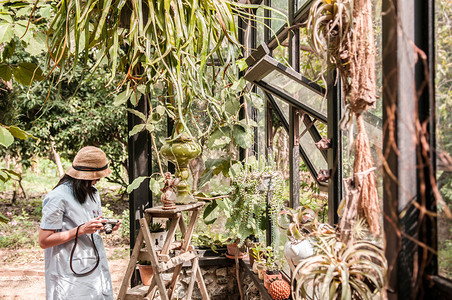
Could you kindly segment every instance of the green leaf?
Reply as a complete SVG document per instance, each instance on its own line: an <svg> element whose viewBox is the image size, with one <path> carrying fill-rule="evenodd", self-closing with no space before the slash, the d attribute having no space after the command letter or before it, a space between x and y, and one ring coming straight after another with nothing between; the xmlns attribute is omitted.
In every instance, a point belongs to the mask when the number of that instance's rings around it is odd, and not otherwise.
<svg viewBox="0 0 452 300"><path fill-rule="evenodd" d="M9 14L1 13L0 14L0 19L7 21L9 23L13 23L13 19L12 18Z"/></svg>
<svg viewBox="0 0 452 300"><path fill-rule="evenodd" d="M203 214L203 219L206 219L218 205L216 200L213 200L210 204L206 206Z"/></svg>
<svg viewBox="0 0 452 300"><path fill-rule="evenodd" d="M236 63L238 67L240 70L241 71L242 71L248 67L247 62L246 64L246 60L244 57L243 59L237 60Z"/></svg>
<svg viewBox="0 0 452 300"><path fill-rule="evenodd" d="M118 106L126 102L129 98L132 92L133 91L128 89L120 93L115 97L114 104L116 106Z"/></svg>
<svg viewBox="0 0 452 300"><path fill-rule="evenodd" d="M140 118L142 121L146 122L146 117L143 113L139 111L134 109L131 109L127 108L129 109L125 109L129 112Z"/></svg>
<svg viewBox="0 0 452 300"><path fill-rule="evenodd" d="M8 129L2 126L0 126L0 144L6 147L8 147L14 142L14 138L13 136Z"/></svg>
<svg viewBox="0 0 452 300"><path fill-rule="evenodd" d="M12 76L12 72L10 66L5 64L1 64L0 67L0 78L1 78L6 82L10 80L11 80Z"/></svg>
<svg viewBox="0 0 452 300"><path fill-rule="evenodd" d="M260 112L262 112L264 108L264 100L257 94L252 92L248 94L245 94L245 98L248 104L255 108Z"/></svg>
<svg viewBox="0 0 452 300"><path fill-rule="evenodd" d="M34 31L33 36L31 36L25 49L27 52L34 56L36 56L40 54L46 50L46 37L43 33L39 32L35 32Z"/></svg>
<svg viewBox="0 0 452 300"><path fill-rule="evenodd" d="M242 78L240 78L240 79L234 82L230 89L233 91L231 92L237 92L237 93L242 91L246 84L246 80Z"/></svg>
<svg viewBox="0 0 452 300"><path fill-rule="evenodd" d="M137 88L134 92L133 90L130 98L131 99L129 99L131 103L133 106L137 106L137 105L141 98L142 94Z"/></svg>
<svg viewBox="0 0 452 300"><path fill-rule="evenodd" d="M154 178L151 178L150 180L149 187L152 192L154 195L158 195L161 191L160 190L160 185L159 181Z"/></svg>
<svg viewBox="0 0 452 300"><path fill-rule="evenodd" d="M225 100L225 111L231 115L236 115L240 108L240 99L237 97L227 97Z"/></svg>
<svg viewBox="0 0 452 300"><path fill-rule="evenodd" d="M148 178L147 176L143 176L135 178L133 182L127 187L127 193L131 193L131 192L139 187L144 180Z"/></svg>
<svg viewBox="0 0 452 300"><path fill-rule="evenodd" d="M253 142L252 136L252 132L243 127L242 125L236 124L233 128L233 134L234 142L239 146L245 149L246 149L252 146Z"/></svg>
<svg viewBox="0 0 452 300"><path fill-rule="evenodd" d="M13 38L14 34L13 28L11 24L9 23L4 23L0 24L0 43L9 43L12 38Z"/></svg>
<svg viewBox="0 0 452 300"><path fill-rule="evenodd" d="M199 189L203 187L206 183L210 181L214 174L213 175L214 170L212 169L208 169L210 170L205 171L201 177L199 179L197 188Z"/></svg>
<svg viewBox="0 0 452 300"><path fill-rule="evenodd" d="M146 124L137 124L139 125L135 125L131 131L129 133L129 137L130 137L142 131L146 126Z"/></svg>
<svg viewBox="0 0 452 300"><path fill-rule="evenodd" d="M221 127L223 128L218 128L212 132L207 142L207 146L211 149L217 149L229 144L231 140L230 135L230 128L228 127Z"/></svg>
<svg viewBox="0 0 452 300"><path fill-rule="evenodd" d="M24 140L28 138L29 137L33 137L32 135L21 129L15 126L10 126L7 128L14 137Z"/></svg>
<svg viewBox="0 0 452 300"><path fill-rule="evenodd" d="M7 217L0 213L0 222L5 223L7 223L11 220L7 218Z"/></svg>
<svg viewBox="0 0 452 300"><path fill-rule="evenodd" d="M4 60L10 59L14 53L16 48L16 44L14 40L12 40L12 41L4 46L4 49L2 55Z"/></svg>
<svg viewBox="0 0 452 300"><path fill-rule="evenodd" d="M152 124L146 124L145 127L147 131L152 132L155 130L155 126Z"/></svg>
<svg viewBox="0 0 452 300"><path fill-rule="evenodd" d="M155 107L154 111L162 116L165 114L165 110L166 111L164 106L160 105L156 106L158 107Z"/></svg>
<svg viewBox="0 0 452 300"><path fill-rule="evenodd" d="M15 67L12 69L15 80L24 85L29 85L34 81L39 81L44 79L44 78L42 74L42 70L33 63L20 63Z"/></svg>

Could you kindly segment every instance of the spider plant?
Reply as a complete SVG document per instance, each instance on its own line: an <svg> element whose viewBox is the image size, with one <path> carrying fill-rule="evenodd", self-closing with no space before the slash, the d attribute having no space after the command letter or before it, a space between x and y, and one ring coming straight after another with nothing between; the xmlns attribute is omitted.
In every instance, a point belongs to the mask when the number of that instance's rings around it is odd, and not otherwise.
<svg viewBox="0 0 452 300"><path fill-rule="evenodd" d="M225 99L237 99L237 86L244 86L237 83L239 70L237 60L241 54L235 17L249 18L253 16L248 12L255 7L228 0L110 0L60 0L56 6L56 12L48 31L49 62L53 69L62 68L61 76L75 72L75 66L80 64L86 68L89 55L93 57L96 63L88 72L106 64L111 72L111 80L119 73L123 79L118 87L118 92L127 87L119 99L124 102L130 99L134 105L143 93L159 95L169 116L182 124L183 132L191 134L192 127L200 137L224 120L225 108ZM202 111L207 118L208 128L200 128L196 111ZM168 92L163 95L155 89L162 87ZM161 107L155 111L151 108L150 115L155 112L161 115ZM145 128L151 131L155 126L151 124ZM186 126L189 120L191 126Z"/></svg>
<svg viewBox="0 0 452 300"><path fill-rule="evenodd" d="M294 299L375 299L375 297L382 297L381 293L385 283L387 263L382 249L367 241L358 241L348 247L344 243L338 242L330 243L325 241L323 237L318 236L319 242L316 255L307 258L300 263L295 269L292 281L292 295Z"/></svg>

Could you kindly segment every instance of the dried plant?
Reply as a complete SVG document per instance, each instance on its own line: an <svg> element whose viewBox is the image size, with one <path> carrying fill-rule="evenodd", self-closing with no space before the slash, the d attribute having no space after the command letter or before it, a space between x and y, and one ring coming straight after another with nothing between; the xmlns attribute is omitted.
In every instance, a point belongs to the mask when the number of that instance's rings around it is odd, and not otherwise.
<svg viewBox="0 0 452 300"><path fill-rule="evenodd" d="M340 242L328 243L323 237L318 236L320 244L318 245L317 254L302 261L296 268L292 277L292 298L297 299L373 299L381 295L382 290L385 284L387 265L383 250L371 243L363 241L359 241L350 246Z"/></svg>

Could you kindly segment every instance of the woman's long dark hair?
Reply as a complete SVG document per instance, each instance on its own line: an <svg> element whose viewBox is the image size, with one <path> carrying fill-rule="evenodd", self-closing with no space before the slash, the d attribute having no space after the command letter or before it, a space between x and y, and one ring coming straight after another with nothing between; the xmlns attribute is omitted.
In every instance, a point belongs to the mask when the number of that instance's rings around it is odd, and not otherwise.
<svg viewBox="0 0 452 300"><path fill-rule="evenodd" d="M56 186L55 187L55 188L62 184L66 183L67 182L71 184L73 192L74 197L82 204L86 201L88 195L93 201L95 201L94 194L96 193L96 189L91 185L92 181L93 180L88 180L76 179L66 174L60 179L60 180Z"/></svg>

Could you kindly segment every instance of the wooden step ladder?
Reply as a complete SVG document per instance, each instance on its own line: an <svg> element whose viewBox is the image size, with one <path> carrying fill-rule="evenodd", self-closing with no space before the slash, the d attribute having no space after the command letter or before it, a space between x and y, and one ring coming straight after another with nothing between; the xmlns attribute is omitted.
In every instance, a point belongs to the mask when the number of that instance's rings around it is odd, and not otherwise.
<svg viewBox="0 0 452 300"><path fill-rule="evenodd" d="M148 299L153 299L158 288L161 300L171 300L184 262L191 261L192 271L185 299L190 300L192 295L195 281L197 282L204 300L210 300L199 265L199 258L194 248L191 244L191 240L197 219L205 202L198 202L197 203L185 205L176 205L176 209L166 210L161 206L146 209L144 218L140 218L140 230L127 267L122 283L117 300ZM161 251L156 251L154 243L152 242L149 225L152 218L166 218L170 220L167 236ZM134 271L138 260L150 261L154 274L150 286L139 285L133 288L129 288L133 271ZM172 278L166 285L162 279L162 273L174 267ZM179 226L183 240L174 242L173 240L178 226ZM188 228L185 224L182 215L185 211L190 214ZM179 250L179 254L170 258L169 250Z"/></svg>

